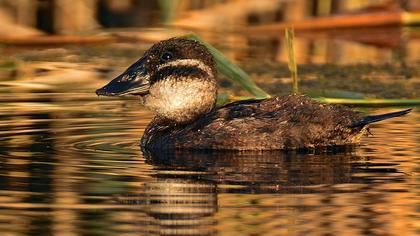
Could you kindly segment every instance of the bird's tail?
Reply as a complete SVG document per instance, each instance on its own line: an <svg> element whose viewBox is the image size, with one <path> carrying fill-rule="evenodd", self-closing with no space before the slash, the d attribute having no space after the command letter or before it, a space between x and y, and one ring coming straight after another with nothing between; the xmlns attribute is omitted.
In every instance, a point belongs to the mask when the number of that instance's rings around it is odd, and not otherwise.
<svg viewBox="0 0 420 236"><path fill-rule="evenodd" d="M409 109L402 110L400 111L394 112L378 115L373 115L364 117L363 119L350 126L352 127L362 127L368 124L380 121L387 119L401 116L410 113L412 109L411 108Z"/></svg>

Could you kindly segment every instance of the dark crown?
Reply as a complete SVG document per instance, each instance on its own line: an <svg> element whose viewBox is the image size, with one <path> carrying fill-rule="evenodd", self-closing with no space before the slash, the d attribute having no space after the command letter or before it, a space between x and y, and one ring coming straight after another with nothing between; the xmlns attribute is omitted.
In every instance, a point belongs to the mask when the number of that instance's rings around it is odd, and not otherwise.
<svg viewBox="0 0 420 236"><path fill-rule="evenodd" d="M180 38L173 38L166 40L162 41L152 46L145 54L147 57L146 68L149 74L152 75L158 70L160 66L166 63L182 59L187 59L198 60L211 69L211 72L215 77L216 73L216 66L213 57L209 51L205 46L201 44L197 41L188 39Z"/></svg>

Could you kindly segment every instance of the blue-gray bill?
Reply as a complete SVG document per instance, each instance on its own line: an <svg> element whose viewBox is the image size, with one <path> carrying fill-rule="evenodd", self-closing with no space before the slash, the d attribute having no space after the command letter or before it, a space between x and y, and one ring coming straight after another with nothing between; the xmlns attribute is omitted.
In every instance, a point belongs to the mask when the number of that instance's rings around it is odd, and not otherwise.
<svg viewBox="0 0 420 236"><path fill-rule="evenodd" d="M141 96L148 93L150 85L149 82L149 76L146 69L145 64L148 56L145 55L132 65L124 72L120 75L115 78L106 85L96 91L96 95L107 96L114 96L137 95Z"/></svg>

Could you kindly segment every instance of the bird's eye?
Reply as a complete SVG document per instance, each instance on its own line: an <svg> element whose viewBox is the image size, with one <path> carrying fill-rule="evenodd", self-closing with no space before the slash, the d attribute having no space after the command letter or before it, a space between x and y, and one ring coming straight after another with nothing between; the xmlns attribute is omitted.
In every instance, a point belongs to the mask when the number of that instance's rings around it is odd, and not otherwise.
<svg viewBox="0 0 420 236"><path fill-rule="evenodd" d="M166 52L162 54L161 58L163 61L167 61L173 58L173 54L170 52Z"/></svg>

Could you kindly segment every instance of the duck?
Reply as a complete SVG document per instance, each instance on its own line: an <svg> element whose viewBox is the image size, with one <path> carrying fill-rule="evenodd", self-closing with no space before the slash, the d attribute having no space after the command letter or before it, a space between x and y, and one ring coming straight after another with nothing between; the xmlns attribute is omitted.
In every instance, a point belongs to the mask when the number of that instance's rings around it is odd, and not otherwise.
<svg viewBox="0 0 420 236"><path fill-rule="evenodd" d="M195 40L177 37L158 42L146 51L143 56L130 66L120 75L101 88L95 91L98 96L121 96L132 95L140 97L144 106L155 113L154 117L146 128L140 142L141 148L145 150L169 150L173 149L194 150L301 150L319 149L337 146L356 145L360 143L362 137L369 133L369 125L375 122L408 114L412 109L407 109L379 115L366 115L342 105L324 104L303 95L293 94L287 96L237 101L218 107L216 105L218 87L216 62L206 46Z"/></svg>

